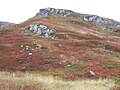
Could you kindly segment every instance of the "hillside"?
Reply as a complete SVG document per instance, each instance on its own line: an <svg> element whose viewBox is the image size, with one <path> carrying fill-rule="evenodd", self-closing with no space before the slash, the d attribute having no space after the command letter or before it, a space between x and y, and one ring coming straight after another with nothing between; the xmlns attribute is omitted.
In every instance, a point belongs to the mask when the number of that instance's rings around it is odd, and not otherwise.
<svg viewBox="0 0 120 90"><path fill-rule="evenodd" d="M1 31L0 32L0 70L3 71L25 71L34 72L32 71L38 72L44 75L48 75L59 76L65 79L75 79L86 78L111 77L115 77L113 76L119 77L120 71L120 41L119 22L110 19L104 18L98 16L96 17L93 15L80 14L69 10L57 9L47 8L45 9L41 9L39 13L38 13L33 17L26 21L20 24L16 25L12 25L12 26Z"/></svg>

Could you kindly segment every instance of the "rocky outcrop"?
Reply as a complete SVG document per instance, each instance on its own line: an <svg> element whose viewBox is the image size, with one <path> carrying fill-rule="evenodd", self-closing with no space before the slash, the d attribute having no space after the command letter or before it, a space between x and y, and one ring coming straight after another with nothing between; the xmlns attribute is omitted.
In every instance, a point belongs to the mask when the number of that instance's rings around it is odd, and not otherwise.
<svg viewBox="0 0 120 90"><path fill-rule="evenodd" d="M15 25L13 23L5 22L1 22L0 20L0 29L10 26Z"/></svg>
<svg viewBox="0 0 120 90"><path fill-rule="evenodd" d="M55 34L55 30L48 27L44 25L40 24L31 24L28 29L31 33L40 35L47 38L53 36L51 35Z"/></svg>
<svg viewBox="0 0 120 90"><path fill-rule="evenodd" d="M40 8L39 13L35 14L38 16L42 16L45 17L49 15L56 15L67 16L71 14L72 12L72 11L64 9L60 9L50 8L43 8L45 9L41 9Z"/></svg>
<svg viewBox="0 0 120 90"><path fill-rule="evenodd" d="M105 18L99 17L101 16L93 15L86 15L88 16L84 16L81 18L85 21L91 22L96 24L102 28L110 31L114 31L115 29L119 27L120 23L120 22L115 21L111 19Z"/></svg>

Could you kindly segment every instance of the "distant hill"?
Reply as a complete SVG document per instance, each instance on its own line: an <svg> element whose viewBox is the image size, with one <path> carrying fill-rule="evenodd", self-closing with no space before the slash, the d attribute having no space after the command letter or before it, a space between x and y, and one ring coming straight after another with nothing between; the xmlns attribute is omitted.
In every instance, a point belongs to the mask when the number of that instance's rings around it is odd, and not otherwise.
<svg viewBox="0 0 120 90"><path fill-rule="evenodd" d="M0 29L3 28L14 25L14 23L6 22L4 22L0 21Z"/></svg>

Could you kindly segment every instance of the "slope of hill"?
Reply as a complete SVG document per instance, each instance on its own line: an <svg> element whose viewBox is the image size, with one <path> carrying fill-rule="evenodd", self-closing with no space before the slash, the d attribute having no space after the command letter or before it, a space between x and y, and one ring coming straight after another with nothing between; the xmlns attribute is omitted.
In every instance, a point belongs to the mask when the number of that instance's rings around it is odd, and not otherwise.
<svg viewBox="0 0 120 90"><path fill-rule="evenodd" d="M86 78L93 77L91 78L106 77L111 77L115 76L118 77L120 73L120 33L118 32L109 32L109 30L105 30L96 24L98 21L91 23L89 21L83 20L83 14L76 13L68 10L64 10L60 9L60 11L56 9L55 9L50 10L43 9L42 12L45 12L41 15L41 9L37 16L36 16L18 25L14 25L4 30L0 31L0 70L5 71L35 71L45 75L51 74L49 75L59 76L65 79L73 79ZM114 21L113 20L114 24L119 23ZM55 11L53 10L56 10L55 13L51 13ZM46 14L47 11L48 14Z"/></svg>

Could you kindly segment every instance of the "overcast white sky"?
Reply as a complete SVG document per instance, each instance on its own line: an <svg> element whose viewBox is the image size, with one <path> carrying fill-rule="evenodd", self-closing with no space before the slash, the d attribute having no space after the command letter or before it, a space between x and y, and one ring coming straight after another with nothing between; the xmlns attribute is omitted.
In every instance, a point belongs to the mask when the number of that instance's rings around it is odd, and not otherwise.
<svg viewBox="0 0 120 90"><path fill-rule="evenodd" d="M39 9L48 7L57 8L73 10L73 11L85 14L92 14L101 16L110 18L115 20L120 21L120 0L0 0L0 21L6 21L15 23L19 23L24 21L34 16L39 10Z"/></svg>

